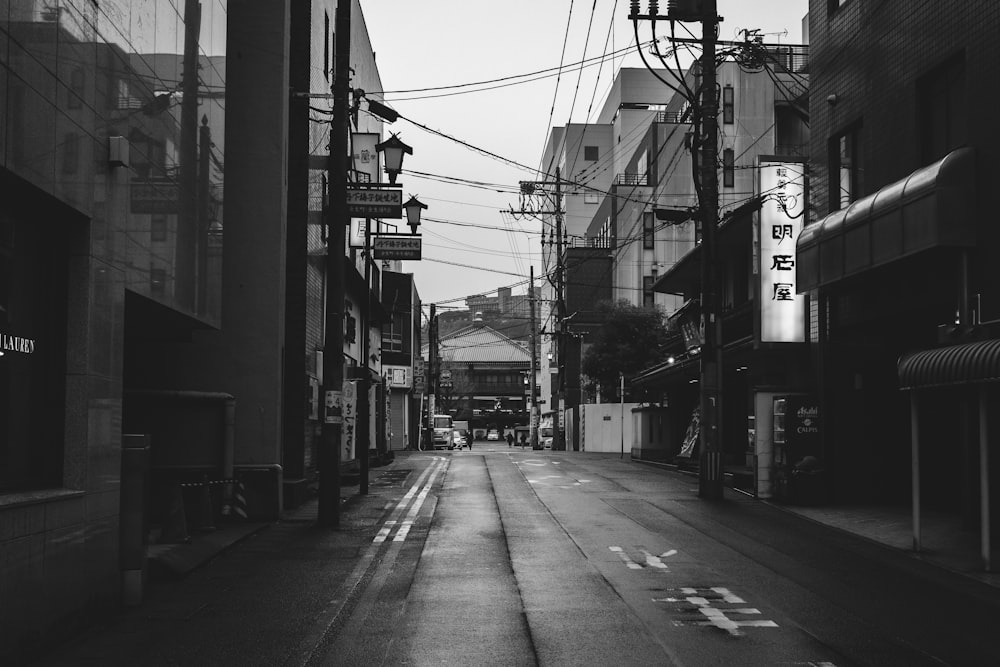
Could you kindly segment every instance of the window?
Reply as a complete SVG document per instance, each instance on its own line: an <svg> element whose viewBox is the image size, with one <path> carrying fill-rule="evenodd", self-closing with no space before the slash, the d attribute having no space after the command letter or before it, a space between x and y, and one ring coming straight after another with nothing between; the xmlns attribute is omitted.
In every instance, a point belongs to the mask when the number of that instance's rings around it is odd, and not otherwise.
<svg viewBox="0 0 1000 667"><path fill-rule="evenodd" d="M165 269L154 267L150 269L150 294L158 296L163 296L165 293L166 273Z"/></svg>
<svg viewBox="0 0 1000 667"><path fill-rule="evenodd" d="M67 295L69 256L65 241L70 235L70 227L59 222L66 219L66 211L39 200L26 207L31 211L23 218L7 209L0 211L0 352L0 470L0 494L12 491L58 487L62 484L66 395ZM0 186L10 187L11 183L0 176ZM36 224L45 219L46 225Z"/></svg>
<svg viewBox="0 0 1000 667"><path fill-rule="evenodd" d="M655 245L655 237L654 214L652 211L643 212L643 249L654 249Z"/></svg>
<svg viewBox="0 0 1000 667"><path fill-rule="evenodd" d="M584 193L584 200L585 204L599 204L599 198L597 192L588 191Z"/></svg>
<svg viewBox="0 0 1000 667"><path fill-rule="evenodd" d="M68 133L64 136L63 143L63 153L62 172L65 174L74 174L77 172L79 163L79 136L75 133Z"/></svg>
<svg viewBox="0 0 1000 667"><path fill-rule="evenodd" d="M734 88L730 85L726 85L722 90L723 122L725 124L734 124Z"/></svg>
<svg viewBox="0 0 1000 667"><path fill-rule="evenodd" d="M930 164L967 142L966 128L968 120L967 111L965 65L963 54L949 60L920 79L917 84L918 112L918 127L922 164Z"/></svg>
<svg viewBox="0 0 1000 667"><path fill-rule="evenodd" d="M653 308L655 304L655 296L653 290L653 284L656 276L651 275L649 276L643 276L643 307L648 308Z"/></svg>
<svg viewBox="0 0 1000 667"><path fill-rule="evenodd" d="M330 77L331 61L330 63L331 39L331 30L329 13L324 11L324 45L323 68L323 75L328 81Z"/></svg>
<svg viewBox="0 0 1000 667"><path fill-rule="evenodd" d="M82 100L84 85L85 75L82 68L74 68L70 74L70 79L67 100L67 108L72 109L80 109L82 106Z"/></svg>
<svg viewBox="0 0 1000 667"><path fill-rule="evenodd" d="M829 172L830 187L829 204L831 212L843 208L861 196L863 171L861 162L860 139L860 125L857 125L832 138L828 147L830 161Z"/></svg>
<svg viewBox="0 0 1000 667"><path fill-rule="evenodd" d="M730 148L723 149L723 187L734 188L735 180L734 150Z"/></svg>
<svg viewBox="0 0 1000 667"><path fill-rule="evenodd" d="M165 242L167 239L167 215L152 215L150 223L150 240L153 242Z"/></svg>
<svg viewBox="0 0 1000 667"><path fill-rule="evenodd" d="M592 162L599 160L599 146L584 146L584 160Z"/></svg>

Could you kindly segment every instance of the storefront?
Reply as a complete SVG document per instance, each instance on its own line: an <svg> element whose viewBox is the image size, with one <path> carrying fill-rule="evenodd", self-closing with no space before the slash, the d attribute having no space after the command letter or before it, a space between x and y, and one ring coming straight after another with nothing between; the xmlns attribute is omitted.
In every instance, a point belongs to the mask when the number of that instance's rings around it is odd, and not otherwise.
<svg viewBox="0 0 1000 667"><path fill-rule="evenodd" d="M834 499L840 502L888 504L909 503L911 488L910 404L899 390L898 359L908 352L936 347L953 335L948 330L973 321L969 301L972 253L976 240L974 151L965 147L806 227L798 240L798 289L815 300L817 339L812 347L811 361L816 371L816 389L825 418L823 439L832 472ZM922 460L936 473L923 486L925 506L954 513L961 510L967 467L951 447L927 447ZM954 396L941 395L941 410L927 417L926 431L946 441L955 439Z"/></svg>

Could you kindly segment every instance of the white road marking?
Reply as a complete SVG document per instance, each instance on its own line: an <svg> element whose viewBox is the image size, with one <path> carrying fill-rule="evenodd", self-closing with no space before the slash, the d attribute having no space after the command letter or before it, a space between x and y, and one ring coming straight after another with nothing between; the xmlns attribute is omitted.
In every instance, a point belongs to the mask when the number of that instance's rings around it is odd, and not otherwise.
<svg viewBox="0 0 1000 667"><path fill-rule="evenodd" d="M762 619L744 620L734 620L730 615L744 616L761 614L760 610L748 607L723 609L712 605L739 604L747 604L744 600L731 592L728 588L720 587L701 588L683 587L678 589L683 597L653 598L654 602L680 603L685 602L695 607L707 620L701 621L678 620L673 623L678 626L690 625L713 626L723 630L734 636L739 636L743 634L740 628L751 627L764 627L775 628L779 625L774 621Z"/></svg>
<svg viewBox="0 0 1000 667"><path fill-rule="evenodd" d="M412 525L422 505L438 474L446 465L443 461L436 465L427 482L421 490L409 510L405 519L393 538L393 542L401 542L405 540Z"/></svg>
<svg viewBox="0 0 1000 667"><path fill-rule="evenodd" d="M652 567L662 569L668 572L668 566L662 561L660 557L655 556L643 549L642 552L645 556L646 565Z"/></svg>
<svg viewBox="0 0 1000 667"><path fill-rule="evenodd" d="M621 547L615 546L609 546L609 550L617 554L627 567L631 569L642 569L642 565L633 561L624 551Z"/></svg>
<svg viewBox="0 0 1000 667"><path fill-rule="evenodd" d="M401 532L402 526L405 521L401 523L397 521L406 509L412 498L419 493L425 496L438 472L446 465L446 458L437 457L423 457L432 458L435 462L425 468L415 483L411 486L392 512L389 519L385 522L373 539L373 544L379 544L387 540L393 529L399 524ZM424 501L418 495L417 511L419 511L419 506ZM420 490L429 475L431 480ZM408 525L403 535L403 540L409 529ZM416 516L411 507L410 515ZM408 513L407 518L411 518Z"/></svg>
<svg viewBox="0 0 1000 667"><path fill-rule="evenodd" d="M672 549L660 555L660 559L665 558L678 554L677 550L673 549Z"/></svg>

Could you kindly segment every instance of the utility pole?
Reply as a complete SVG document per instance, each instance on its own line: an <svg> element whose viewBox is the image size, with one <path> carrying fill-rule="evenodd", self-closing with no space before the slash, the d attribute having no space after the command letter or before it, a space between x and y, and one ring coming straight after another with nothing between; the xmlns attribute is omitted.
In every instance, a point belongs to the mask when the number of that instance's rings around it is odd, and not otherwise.
<svg viewBox="0 0 1000 667"><path fill-rule="evenodd" d="M557 423L554 432L554 440L553 449L566 450L564 409L565 401L566 334L565 315L563 249L563 227L561 177L560 168L556 166L555 195L556 246L557 250L556 263L556 289L558 333L557 342L557 364L558 390L556 410Z"/></svg>
<svg viewBox="0 0 1000 667"><path fill-rule="evenodd" d="M718 100L716 86L716 45L718 21L716 0L702 0L702 59L700 165L701 192L699 211L702 228L702 263L701 267L703 342L701 353L700 440L699 495L706 499L722 499L724 490L721 440L719 426L721 410L721 321L719 316L716 233L719 203L717 162L718 148Z"/></svg>
<svg viewBox="0 0 1000 667"><path fill-rule="evenodd" d="M701 225L701 319L703 338L700 355L699 496L708 499L723 499L723 463L720 427L721 401L721 320L719 312L716 230L719 216L718 165L718 101L715 63L719 20L716 0L673 0L668 3L668 15L658 15L658 0L650 0L648 14L640 14L639 0L631 0L630 20L702 22L700 99L687 99L694 108L696 153L691 155L698 168L694 175L699 207L697 218ZM698 40L675 39L676 42L693 42Z"/></svg>
<svg viewBox="0 0 1000 667"><path fill-rule="evenodd" d="M530 403L529 426L529 439L533 450L538 446L539 408L537 404L538 399L536 383L537 367L536 342L536 319L535 312L536 304L534 296L534 268L531 264L529 281L530 333L529 339L530 351Z"/></svg>
<svg viewBox="0 0 1000 667"><path fill-rule="evenodd" d="M328 167L329 177L329 201L326 221L329 229L327 247L327 283L324 331L323 377L324 411L319 453L318 524L325 527L338 527L340 522L340 465L342 438L342 411L345 281L344 263L345 259L346 227L349 223L347 200L347 146L350 61L351 2L340 1L337 6L335 18L335 64L332 90L333 106Z"/></svg>
<svg viewBox="0 0 1000 667"><path fill-rule="evenodd" d="M553 328L553 333L556 337L556 354L557 384L553 409L556 414L556 421L554 425L552 450L565 449L564 433L562 429L562 411L565 393L565 322L565 307L563 289L563 228L561 170L557 167L554 181L521 181L520 186L522 194L532 194L538 186L555 186L555 210L529 210L509 211L515 213L537 215L554 215L555 219L556 277L554 285L556 292L556 323ZM532 268L532 288L533 286L533 266ZM550 276L548 281L553 284ZM534 324L531 330L534 334ZM537 429L534 437L537 438Z"/></svg>
<svg viewBox="0 0 1000 667"><path fill-rule="evenodd" d="M434 451L433 430L433 421L435 410L435 396L437 385L436 373L437 367L437 325L436 304L432 303L430 307L430 312L428 324L428 359L426 373L426 381L428 390L426 444L427 451Z"/></svg>

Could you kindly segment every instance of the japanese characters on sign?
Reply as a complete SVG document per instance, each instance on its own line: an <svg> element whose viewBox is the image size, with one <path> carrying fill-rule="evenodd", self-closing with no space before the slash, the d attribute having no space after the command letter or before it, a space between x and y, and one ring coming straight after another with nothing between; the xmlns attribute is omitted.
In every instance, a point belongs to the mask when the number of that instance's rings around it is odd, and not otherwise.
<svg viewBox="0 0 1000 667"><path fill-rule="evenodd" d="M373 259L400 259L417 260L421 259L421 252L422 248L421 237L410 235L383 235L372 238Z"/></svg>
<svg viewBox="0 0 1000 667"><path fill-rule="evenodd" d="M410 389L412 385L411 369L406 366L401 366L387 365L382 367L387 377L389 387L394 388Z"/></svg>
<svg viewBox="0 0 1000 667"><path fill-rule="evenodd" d="M363 175L359 180L369 182L379 182L379 157L376 147L379 140L379 133L364 133L356 132L352 135L352 167L356 174Z"/></svg>
<svg viewBox="0 0 1000 667"><path fill-rule="evenodd" d="M759 266L760 342L803 342L805 338L805 297L796 292L796 242L803 225L804 197L804 169L802 163L760 162L760 192L764 199L760 214L759 237Z"/></svg>
<svg viewBox="0 0 1000 667"><path fill-rule="evenodd" d="M370 218L374 217L396 219L402 219L402 193L400 189L365 187L349 187L346 191L348 213L351 217L360 218Z"/></svg>

